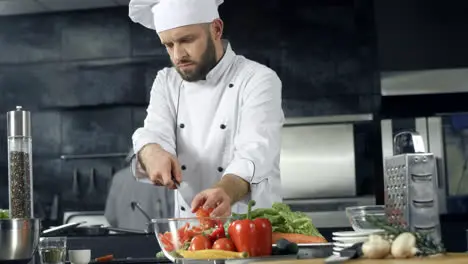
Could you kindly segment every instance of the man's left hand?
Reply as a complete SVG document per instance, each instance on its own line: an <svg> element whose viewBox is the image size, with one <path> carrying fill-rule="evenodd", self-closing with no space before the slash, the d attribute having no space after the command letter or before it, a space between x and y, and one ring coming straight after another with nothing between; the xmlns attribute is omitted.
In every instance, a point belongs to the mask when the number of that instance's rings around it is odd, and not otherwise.
<svg viewBox="0 0 468 264"><path fill-rule="evenodd" d="M201 207L207 209L212 208L214 209L211 214L211 217L227 217L231 215L231 199L224 189L219 187L214 188L206 189L195 196L192 202L192 213L194 213Z"/></svg>

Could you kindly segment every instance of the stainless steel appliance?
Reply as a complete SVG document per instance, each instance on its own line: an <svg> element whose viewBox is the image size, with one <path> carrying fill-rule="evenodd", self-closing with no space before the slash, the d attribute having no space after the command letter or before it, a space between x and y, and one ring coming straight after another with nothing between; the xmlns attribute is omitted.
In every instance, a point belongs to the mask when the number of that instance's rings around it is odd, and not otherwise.
<svg viewBox="0 0 468 264"><path fill-rule="evenodd" d="M40 231L40 219L0 219L0 261L17 261L17 263L28 263L36 252L39 241Z"/></svg>
<svg viewBox="0 0 468 264"><path fill-rule="evenodd" d="M351 225L346 216L344 209L349 206L371 205L375 204L375 198L371 193L367 195L359 195L357 181L365 173L373 175L370 167L358 166L359 159L363 158L357 151L358 147L362 149L364 141L356 142L356 124L366 124L372 122L373 116L369 114L358 115L325 116L313 117L287 118L282 131L282 148L280 164L283 196L286 204L290 205L293 210L299 210L307 213L317 227L347 227Z"/></svg>
<svg viewBox="0 0 468 264"><path fill-rule="evenodd" d="M456 68L452 69L438 69L409 71L403 71L381 72L381 92L383 96L407 95L430 94L453 93L468 92L468 68Z"/></svg>
<svg viewBox="0 0 468 264"><path fill-rule="evenodd" d="M354 134L352 124L312 125L287 125L283 128L281 160L280 166L282 178L283 198L288 199L308 198L351 197L356 194L355 174L356 176L355 165Z"/></svg>
<svg viewBox="0 0 468 264"><path fill-rule="evenodd" d="M440 214L459 214L468 213L468 114L460 113L454 114L438 114L433 116L419 117L386 119L381 121L382 141L382 151L383 157L390 156L393 149L393 136L399 132L405 130L417 131L422 137L424 141L424 145L428 152L433 153L436 160L437 177L436 180L439 204L439 210Z"/></svg>

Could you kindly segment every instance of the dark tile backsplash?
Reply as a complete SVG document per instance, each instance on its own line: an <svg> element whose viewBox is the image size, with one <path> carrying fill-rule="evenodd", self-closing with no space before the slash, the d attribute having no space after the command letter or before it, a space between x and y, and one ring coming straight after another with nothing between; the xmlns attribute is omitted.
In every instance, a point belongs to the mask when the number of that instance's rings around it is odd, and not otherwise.
<svg viewBox="0 0 468 264"><path fill-rule="evenodd" d="M130 21L127 7L61 13L0 17L0 88L2 92L0 99L0 121L4 124L0 129L0 173L0 205L5 206L9 203L3 189L7 188L6 112L20 105L32 111L33 124L34 176L35 196L39 203L50 204L55 193L62 197L64 210L103 210L106 195L113 173L125 165L123 158L86 159L65 161L59 158L63 154L100 154L129 152L132 132L143 123L152 83L158 70L170 64L165 48L161 45L156 33ZM225 34L237 53L267 65L277 72L283 83L284 110L287 117L368 113L375 113L380 105L378 74L375 67L376 57L371 1L291 1L261 1L241 0L225 2L219 10L225 23ZM72 193L73 173L79 174L78 193ZM95 190L89 190L92 169L96 175ZM360 162L368 165L372 155L363 150L367 159ZM359 139L365 141L365 129L360 129Z"/></svg>
<svg viewBox="0 0 468 264"><path fill-rule="evenodd" d="M56 124L61 124L62 118L60 112L52 111L54 112L46 111L41 112L33 112L31 115L31 126L32 133L34 154L40 157L46 157L52 158L56 157L61 154L62 135L61 130L61 126Z"/></svg>
<svg viewBox="0 0 468 264"><path fill-rule="evenodd" d="M61 34L63 30L63 24L60 15L38 15L34 16L16 16L5 18L1 18L0 27L0 46L2 50L0 58L0 63L25 63L51 61L60 61L62 52L61 43Z"/></svg>
<svg viewBox="0 0 468 264"><path fill-rule="evenodd" d="M166 49L160 43L160 41L155 31L145 28L139 24L133 23L130 25L131 47L131 55L135 57L138 56L153 56L155 55L167 57ZM130 22L126 21L128 23L132 23Z"/></svg>
<svg viewBox="0 0 468 264"><path fill-rule="evenodd" d="M80 13L75 13L64 17L64 29L61 33L62 41L62 60L89 59L109 58L118 57L126 57L130 55L131 47L130 33L127 13L124 9L104 10L100 12Z"/></svg>
<svg viewBox="0 0 468 264"><path fill-rule="evenodd" d="M133 129L132 112L131 108L122 108L112 108L101 110L83 110L62 112L61 132L62 136L62 153L67 154L98 153L112 153L121 151L126 152L131 143L130 137Z"/></svg>

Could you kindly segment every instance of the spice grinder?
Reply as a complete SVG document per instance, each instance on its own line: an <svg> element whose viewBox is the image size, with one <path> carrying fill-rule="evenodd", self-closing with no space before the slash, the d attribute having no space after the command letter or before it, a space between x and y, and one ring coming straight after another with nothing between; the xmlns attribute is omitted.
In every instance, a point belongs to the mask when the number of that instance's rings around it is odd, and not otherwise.
<svg viewBox="0 0 468 264"><path fill-rule="evenodd" d="M33 184L32 173L32 149L31 126L31 116L29 111L25 111L21 106L17 106L16 109L7 113L7 129L8 151L9 206L10 214L10 219L30 219L34 218L33 203L33 193L32 188Z"/></svg>

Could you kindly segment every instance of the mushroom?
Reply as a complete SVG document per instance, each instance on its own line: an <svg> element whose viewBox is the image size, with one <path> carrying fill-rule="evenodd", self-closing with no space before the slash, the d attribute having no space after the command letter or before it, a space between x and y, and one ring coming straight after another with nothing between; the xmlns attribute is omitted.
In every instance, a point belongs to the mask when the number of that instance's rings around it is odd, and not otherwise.
<svg viewBox="0 0 468 264"><path fill-rule="evenodd" d="M394 258L409 258L415 256L418 251L416 247L416 238L413 234L408 232L404 232L397 236L393 242L391 246L391 253Z"/></svg>
<svg viewBox="0 0 468 264"><path fill-rule="evenodd" d="M364 257L371 259L381 259L387 257L390 252L391 246L389 242L378 235L370 235L368 241L364 242L362 246L362 250Z"/></svg>

